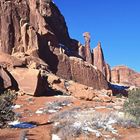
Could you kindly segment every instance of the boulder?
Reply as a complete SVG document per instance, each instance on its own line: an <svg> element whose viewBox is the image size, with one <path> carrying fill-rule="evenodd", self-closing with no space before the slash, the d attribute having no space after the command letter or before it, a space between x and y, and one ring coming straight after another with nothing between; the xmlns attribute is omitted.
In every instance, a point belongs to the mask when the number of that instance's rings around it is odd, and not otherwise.
<svg viewBox="0 0 140 140"><path fill-rule="evenodd" d="M91 101L95 99L94 98L96 97L97 92L94 90L92 89L94 88L88 87L87 86L71 81L70 80L68 88L66 89L68 89L68 93L73 96L79 99Z"/></svg>
<svg viewBox="0 0 140 140"><path fill-rule="evenodd" d="M38 70L33 69L21 68L18 68L14 69L10 72L17 82L20 90L21 91L25 93L30 95L35 96L47 95L47 88L48 86L47 82L47 78L46 78L42 76L40 71Z"/></svg>
<svg viewBox="0 0 140 140"><path fill-rule="evenodd" d="M112 94L111 90L96 90L91 87L86 86L82 84L80 84L71 80L66 80L59 77L53 74L47 74L48 80L48 82L51 88L52 89L57 92L60 92L64 94L73 96L79 99L84 100L92 101L97 99L104 102L110 102L112 98L111 99Z"/></svg>

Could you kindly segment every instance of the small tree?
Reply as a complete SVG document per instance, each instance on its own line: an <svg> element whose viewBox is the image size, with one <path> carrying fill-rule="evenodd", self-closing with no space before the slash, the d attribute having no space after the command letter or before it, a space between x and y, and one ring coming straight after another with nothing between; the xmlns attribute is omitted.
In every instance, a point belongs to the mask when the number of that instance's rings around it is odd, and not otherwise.
<svg viewBox="0 0 140 140"><path fill-rule="evenodd" d="M128 95L128 99L126 102L125 100L124 107L123 106L125 113L129 113L131 115L135 118L137 123L140 124L140 89L134 89L136 90L129 91Z"/></svg>
<svg viewBox="0 0 140 140"><path fill-rule="evenodd" d="M12 109L13 104L14 106L14 102L17 98L17 94L13 91L9 90L7 91L6 91L1 95L0 96L0 128L2 128L7 125L8 120L9 121L13 121L15 118L15 114Z"/></svg>

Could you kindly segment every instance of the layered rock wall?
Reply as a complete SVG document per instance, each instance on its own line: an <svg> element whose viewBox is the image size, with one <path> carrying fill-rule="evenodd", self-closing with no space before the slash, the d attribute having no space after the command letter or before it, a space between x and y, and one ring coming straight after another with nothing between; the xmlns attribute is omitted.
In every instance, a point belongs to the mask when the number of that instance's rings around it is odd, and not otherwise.
<svg viewBox="0 0 140 140"><path fill-rule="evenodd" d="M58 64L57 75L66 79L72 80L76 82L78 82L85 85L92 87L95 89L108 89L108 83L104 75L98 70L93 65L86 62L81 59L74 57L68 57L65 55L59 55L58 57L59 59Z"/></svg>
<svg viewBox="0 0 140 140"><path fill-rule="evenodd" d="M113 68L111 72L111 81L114 83L125 84L123 85L133 86L140 87L140 73L138 73L131 69L125 66L117 66Z"/></svg>

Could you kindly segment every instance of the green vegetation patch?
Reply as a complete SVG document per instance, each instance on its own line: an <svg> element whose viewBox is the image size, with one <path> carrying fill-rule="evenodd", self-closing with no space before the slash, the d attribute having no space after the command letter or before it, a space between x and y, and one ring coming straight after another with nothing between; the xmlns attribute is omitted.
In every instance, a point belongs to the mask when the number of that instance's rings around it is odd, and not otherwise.
<svg viewBox="0 0 140 140"><path fill-rule="evenodd" d="M0 128L2 128L6 126L7 126L8 122L9 121L13 121L15 118L15 114L12 109L12 105L13 106L15 101L17 98L17 93L16 95L15 91L7 90L9 91L5 91L1 96L0 94Z"/></svg>
<svg viewBox="0 0 140 140"><path fill-rule="evenodd" d="M130 114L130 116L133 116L133 119L134 117L138 125L140 125L140 89L133 89L135 90L129 91L128 96L128 98L125 102L123 107L125 114Z"/></svg>

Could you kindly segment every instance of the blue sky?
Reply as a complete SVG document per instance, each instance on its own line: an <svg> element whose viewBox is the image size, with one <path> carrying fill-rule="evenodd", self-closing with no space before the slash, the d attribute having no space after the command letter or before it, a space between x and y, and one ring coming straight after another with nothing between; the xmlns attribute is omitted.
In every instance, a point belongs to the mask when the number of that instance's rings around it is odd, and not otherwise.
<svg viewBox="0 0 140 140"><path fill-rule="evenodd" d="M61 12L64 16L68 27L71 38L74 38L78 40L82 43L84 43L84 38L83 40L82 33L86 31L87 31L91 33L91 47L94 48L97 44L99 40L101 42L104 53L105 58L106 60L112 67L118 65L126 65L131 68L135 70L140 72L140 16L140 0L85 0L87 1L81 0L54 0L54 1L61 11Z"/></svg>

